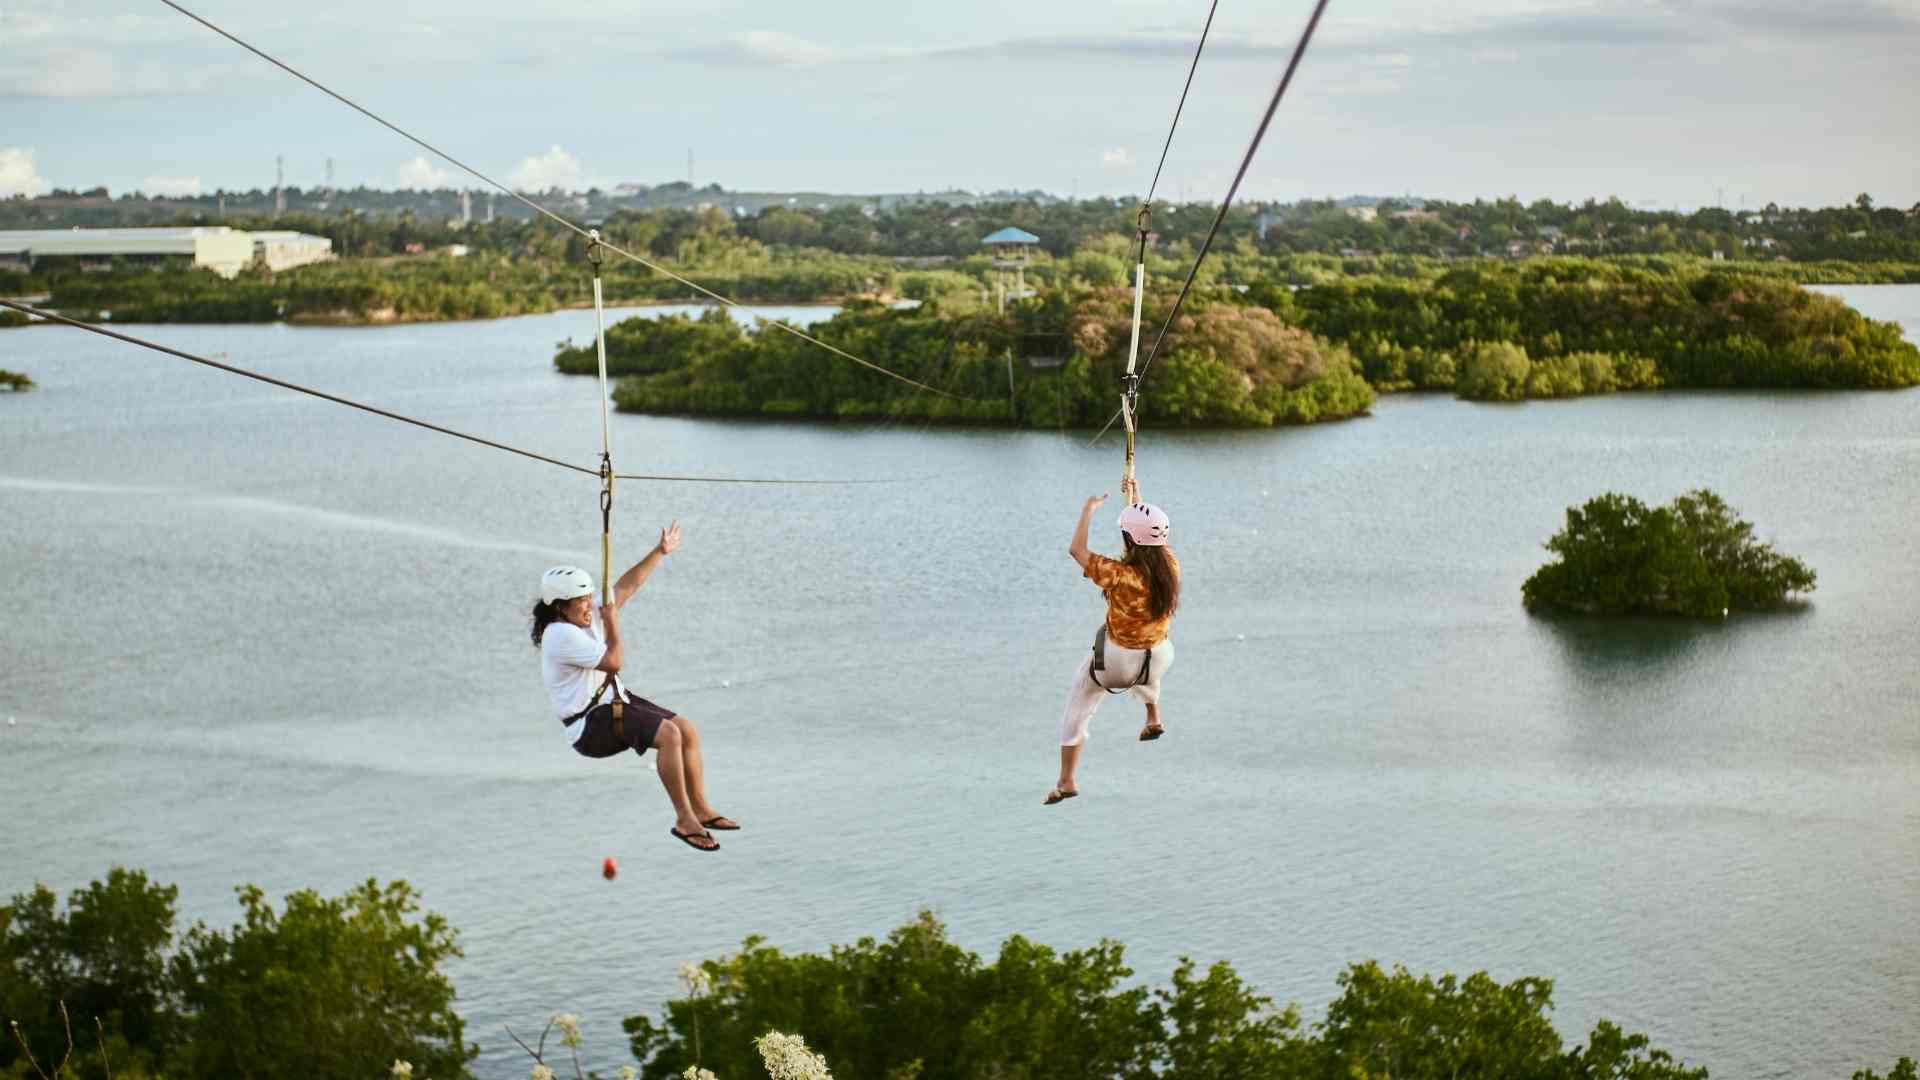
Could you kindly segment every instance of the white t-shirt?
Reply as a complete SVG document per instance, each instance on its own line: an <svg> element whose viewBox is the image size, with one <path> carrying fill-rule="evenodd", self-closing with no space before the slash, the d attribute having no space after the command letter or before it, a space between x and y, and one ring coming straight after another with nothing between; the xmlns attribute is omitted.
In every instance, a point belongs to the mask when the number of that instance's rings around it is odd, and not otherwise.
<svg viewBox="0 0 1920 1080"><path fill-rule="evenodd" d="M563 719L580 712L603 684L608 674L596 669L608 649L603 638L601 610L597 603L593 609L591 626L584 629L570 622L556 621L549 624L543 632L541 644L542 672L556 716ZM582 733L584 718L563 727L567 743L570 747ZM611 699L602 695L602 703Z"/></svg>

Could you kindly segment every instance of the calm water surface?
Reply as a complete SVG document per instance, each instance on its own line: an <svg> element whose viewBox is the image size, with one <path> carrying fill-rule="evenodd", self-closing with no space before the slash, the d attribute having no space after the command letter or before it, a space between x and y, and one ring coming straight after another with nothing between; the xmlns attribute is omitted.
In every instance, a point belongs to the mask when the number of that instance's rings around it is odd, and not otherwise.
<svg viewBox="0 0 1920 1080"><path fill-rule="evenodd" d="M660 1009L682 960L719 955L753 932L797 950L882 933L931 906L966 946L989 952L1015 931L1065 948L1118 937L1143 977L1163 982L1179 955L1228 959L1261 990L1318 1014L1350 961L1556 979L1556 1024L1571 1043L1607 1017L1723 1077L1840 1076L1920 1050L1920 561L1920 393L1671 394L1490 407L1424 395L1383 399L1372 418L1313 429L1144 436L1142 482L1174 514L1187 581L1162 742L1136 744L1137 711L1117 699L1102 709L1075 803L1042 810L1063 694L1103 608L1064 553L1080 498L1114 487L1120 448L1075 434L614 418L623 470L895 481L816 488L623 484L616 542L633 559L677 516L687 540L628 611L639 690L705 723L715 801L748 825L712 859L679 846L649 765L576 759L554 732L523 621L539 572L556 561L598 562L595 481L67 330L0 332L0 366L29 372L43 388L0 402L0 714L0 895L44 881L64 894L121 862L180 885L185 915L230 924L236 883L337 892L366 877L407 878L461 930L467 956L453 970L487 1078L525 1075L501 1023L534 1028L557 1009L582 1013L599 1068L625 1061L619 1018ZM371 330L162 326L136 333L585 464L599 452L596 386L551 372L553 342L592 334L588 312ZM1805 610L1710 624L1530 619L1518 593L1567 507L1610 488L1657 500L1710 485L1821 577ZM1833 289L1873 315L1920 328L1920 287ZM622 859L617 884L596 873L605 854ZM1095 546L1115 547L1108 510Z"/></svg>

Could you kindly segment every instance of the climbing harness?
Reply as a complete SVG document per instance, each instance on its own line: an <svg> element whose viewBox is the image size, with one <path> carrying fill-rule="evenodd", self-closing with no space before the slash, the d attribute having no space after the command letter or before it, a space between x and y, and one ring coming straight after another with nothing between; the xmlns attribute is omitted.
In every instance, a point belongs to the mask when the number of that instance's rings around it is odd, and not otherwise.
<svg viewBox="0 0 1920 1080"><path fill-rule="evenodd" d="M1116 689L1109 687L1100 679L1100 673L1106 670L1104 653L1107 639L1107 627L1103 623L1097 632L1093 644L1091 661L1088 670L1088 676L1095 685L1110 695L1126 694L1132 687L1149 684L1152 658L1151 650L1144 650L1141 667L1138 677L1131 683Z"/></svg>

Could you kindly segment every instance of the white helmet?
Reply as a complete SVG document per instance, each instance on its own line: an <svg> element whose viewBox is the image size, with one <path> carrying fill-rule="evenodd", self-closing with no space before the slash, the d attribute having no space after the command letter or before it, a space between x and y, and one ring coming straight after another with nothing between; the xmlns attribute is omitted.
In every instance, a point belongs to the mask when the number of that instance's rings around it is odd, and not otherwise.
<svg viewBox="0 0 1920 1080"><path fill-rule="evenodd" d="M541 579L541 601L550 604L593 594L593 582L591 576L585 571L576 567L560 566L548 570Z"/></svg>
<svg viewBox="0 0 1920 1080"><path fill-rule="evenodd" d="M1123 508L1119 516L1119 527L1137 546L1167 546L1170 532L1170 520L1165 512L1152 504L1136 503Z"/></svg>

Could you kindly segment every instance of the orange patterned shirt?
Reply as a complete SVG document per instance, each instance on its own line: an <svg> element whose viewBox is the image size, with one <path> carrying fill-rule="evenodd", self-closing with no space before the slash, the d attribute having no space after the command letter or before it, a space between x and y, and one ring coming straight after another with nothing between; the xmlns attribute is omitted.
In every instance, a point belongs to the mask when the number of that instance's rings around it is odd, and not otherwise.
<svg viewBox="0 0 1920 1080"><path fill-rule="evenodd" d="M1151 613L1151 598L1144 572L1121 562L1096 554L1090 554L1083 575L1102 589L1108 602L1107 627L1109 640L1117 646L1134 649L1149 649L1167 637L1172 615L1155 618ZM1167 553L1177 579L1180 572L1179 564L1169 549Z"/></svg>

